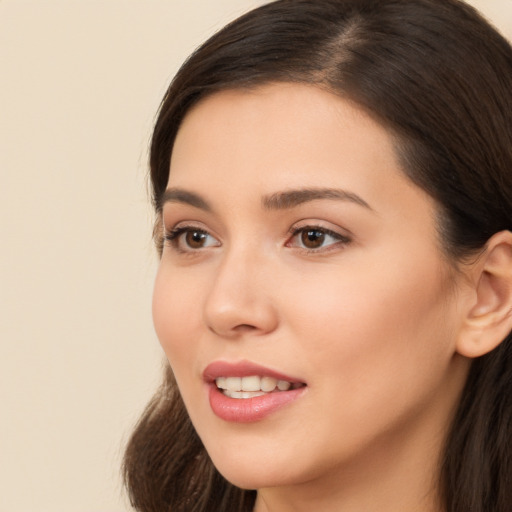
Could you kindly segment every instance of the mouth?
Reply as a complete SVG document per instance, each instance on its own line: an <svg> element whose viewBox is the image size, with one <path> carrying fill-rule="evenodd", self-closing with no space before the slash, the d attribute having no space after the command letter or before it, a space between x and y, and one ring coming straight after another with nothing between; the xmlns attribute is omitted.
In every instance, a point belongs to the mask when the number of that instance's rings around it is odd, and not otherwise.
<svg viewBox="0 0 512 512"><path fill-rule="evenodd" d="M218 389L227 397L237 399L247 399L265 395L270 393L274 393L298 389L306 385L303 383L279 379L269 376L264 376L252 375L250 376L239 377L235 376L219 377L215 379L215 383Z"/></svg>
<svg viewBox="0 0 512 512"><path fill-rule="evenodd" d="M303 396L308 384L301 380L247 361L232 363L224 361L217 361L207 366L203 373L203 378L207 387L210 406L215 415L227 422L248 423L262 420Z"/></svg>

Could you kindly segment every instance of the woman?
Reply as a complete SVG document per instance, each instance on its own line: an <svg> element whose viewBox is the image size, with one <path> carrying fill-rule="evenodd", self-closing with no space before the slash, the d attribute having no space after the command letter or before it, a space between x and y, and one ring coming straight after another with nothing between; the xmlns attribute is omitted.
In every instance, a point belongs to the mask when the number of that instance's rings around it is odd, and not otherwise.
<svg viewBox="0 0 512 512"><path fill-rule="evenodd" d="M169 361L164 384L144 413L125 453L125 477L134 507L141 511L331 511L506 512L512 502L512 346L509 336L512 326L512 49L472 8L456 0L281 0L256 9L230 24L199 48L182 67L163 100L151 143L151 177L157 218L155 232L161 259L155 286L153 311L156 331Z"/></svg>

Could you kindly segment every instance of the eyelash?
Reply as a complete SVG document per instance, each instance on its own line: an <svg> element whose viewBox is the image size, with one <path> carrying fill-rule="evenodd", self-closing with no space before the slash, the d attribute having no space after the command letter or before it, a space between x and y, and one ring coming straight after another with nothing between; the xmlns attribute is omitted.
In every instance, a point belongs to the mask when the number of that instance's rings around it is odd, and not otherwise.
<svg viewBox="0 0 512 512"><path fill-rule="evenodd" d="M195 252L201 248L192 248L190 247L186 249L180 247L181 237L182 235L190 233L195 233L203 235L212 236L206 230L192 225L183 225L185 226L180 226L173 229L164 233L164 241L170 245L174 249L178 252L183 253L188 253Z"/></svg>
<svg viewBox="0 0 512 512"><path fill-rule="evenodd" d="M335 242L316 248L299 247L299 249L307 253L323 253L332 250L341 246L345 246L351 243L352 240L348 237L330 229L317 225L307 225L296 228L292 228L290 231L291 239L292 240L302 234L313 232L319 233L324 236L328 236L334 239ZM291 245L290 241L287 241L286 246L290 247Z"/></svg>
<svg viewBox="0 0 512 512"><path fill-rule="evenodd" d="M285 244L286 247L293 247L292 240L303 233L312 232L333 238L336 241L326 246L321 246L316 248L296 247L300 250L307 253L320 253L332 250L336 247L348 245L352 240L348 237L337 232L318 225L305 225L307 226L294 227L289 231L290 237ZM192 225L184 225L165 232L164 237L165 242L178 252L187 254L194 253L202 249L216 245L207 246L194 248L189 246L186 249L180 246L181 241L181 236L186 234L195 233L215 238L206 230Z"/></svg>

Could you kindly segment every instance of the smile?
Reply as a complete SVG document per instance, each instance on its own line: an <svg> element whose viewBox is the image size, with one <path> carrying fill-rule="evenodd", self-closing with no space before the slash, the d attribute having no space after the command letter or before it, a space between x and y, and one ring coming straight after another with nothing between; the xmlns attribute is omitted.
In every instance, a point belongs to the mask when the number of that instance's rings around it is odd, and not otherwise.
<svg viewBox="0 0 512 512"><path fill-rule="evenodd" d="M210 405L214 414L225 421L231 422L244 423L259 421L302 396L307 387L305 383L297 379L246 361L231 363L218 361L209 365L202 374L207 386Z"/></svg>
<svg viewBox="0 0 512 512"><path fill-rule="evenodd" d="M267 376L248 376L244 377L220 377L214 380L218 389L222 390L223 394L231 398L240 399L247 399L265 395L273 392L286 391L304 386L304 384L298 383L294 383L284 380L279 380L275 378Z"/></svg>

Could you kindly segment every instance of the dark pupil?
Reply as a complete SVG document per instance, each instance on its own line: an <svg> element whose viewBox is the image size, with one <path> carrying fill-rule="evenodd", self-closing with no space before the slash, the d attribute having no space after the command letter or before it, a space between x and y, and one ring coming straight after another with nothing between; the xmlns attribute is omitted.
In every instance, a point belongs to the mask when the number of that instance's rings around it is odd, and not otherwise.
<svg viewBox="0 0 512 512"><path fill-rule="evenodd" d="M186 242L189 247L194 248L199 248L203 247L206 237L206 233L199 231L190 231L186 233Z"/></svg>
<svg viewBox="0 0 512 512"><path fill-rule="evenodd" d="M308 248L316 248L321 247L323 243L325 238L325 233L319 230L306 230L302 232L301 238L303 245Z"/></svg>

